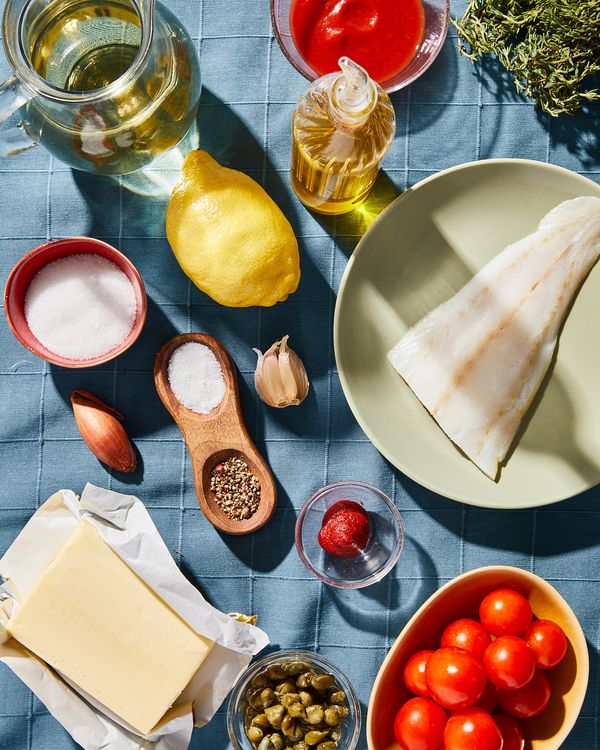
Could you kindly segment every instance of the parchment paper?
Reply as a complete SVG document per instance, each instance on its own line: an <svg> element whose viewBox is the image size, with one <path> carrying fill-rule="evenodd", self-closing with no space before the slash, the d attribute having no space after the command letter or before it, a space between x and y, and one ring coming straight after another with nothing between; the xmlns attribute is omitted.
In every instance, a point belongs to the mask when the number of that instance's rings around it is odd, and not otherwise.
<svg viewBox="0 0 600 750"><path fill-rule="evenodd" d="M0 561L0 574L5 580L0 586L0 659L31 689L69 733L86 750L187 750L194 724L200 726L209 722L252 657L268 644L268 636L257 627L239 622L211 606L179 570L142 502L133 496L121 494L87 484L80 501L71 490L60 490L37 510ZM27 594L83 519L88 519L96 528L106 543L175 611L199 634L215 641L214 647L175 705L150 737L142 738L107 709L65 679L7 635L5 627L12 611Z"/></svg>

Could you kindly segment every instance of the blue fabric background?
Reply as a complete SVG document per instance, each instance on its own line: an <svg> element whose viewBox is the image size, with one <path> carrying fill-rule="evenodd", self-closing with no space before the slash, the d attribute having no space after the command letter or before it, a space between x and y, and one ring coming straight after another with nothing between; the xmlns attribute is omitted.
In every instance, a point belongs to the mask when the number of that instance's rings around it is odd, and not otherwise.
<svg viewBox="0 0 600 750"><path fill-rule="evenodd" d="M366 709L371 685L388 647L411 614L440 584L466 570L491 563L515 564L548 578L574 607L588 638L592 667L589 690L579 721L564 747L570 750L598 750L600 533L599 490L539 511L497 512L465 507L426 491L393 470L368 442L345 404L333 358L331 332L336 290L348 256L365 228L359 215L322 221L305 210L292 195L288 179L290 114L306 83L287 63L272 35L267 0L169 0L169 4L193 35L200 54L204 86L199 117L202 145L224 164L246 171L264 185L292 222L301 244L303 274L300 289L289 301L272 309L231 310L218 306L191 286L177 265L164 237L163 203L142 199L113 181L74 173L40 148L0 164L0 274L2 285L17 259L44 240L73 235L94 235L115 244L139 267L149 294L149 318L139 342L115 363L89 371L71 371L50 366L26 352L13 337L5 321L0 322L0 554L8 546L37 505L59 487L81 490L87 481L138 495L147 505L175 558L218 608L257 613L274 646L315 649L334 660L351 678ZM453 29L435 66L410 88L394 95L398 132L369 206L374 212L388 203L398 192L442 168L476 159L511 156L547 160L600 179L599 112L551 122L505 88L492 69L479 75L471 63L458 55ZM151 372L154 353L173 334L192 330L207 331L226 343L239 369L243 406L249 428L278 479L279 505L273 521L261 532L245 538L221 537L205 520L197 506L188 458L180 434L154 392ZM407 542L397 567L383 582L361 591L344 592L324 587L304 570L292 544L297 509L320 485L347 477L371 482L393 497L404 517ZM122 411L144 464L132 478L112 477L85 448L76 431L68 400L73 388L87 388ZM5 750L67 750L75 744L7 668L0 669L0 749ZM258 402L252 384L256 345L263 349L287 332L306 364L312 383L311 397L301 409L270 410ZM194 733L193 750L228 748L224 705L209 726ZM0 73L9 74L3 58Z"/></svg>

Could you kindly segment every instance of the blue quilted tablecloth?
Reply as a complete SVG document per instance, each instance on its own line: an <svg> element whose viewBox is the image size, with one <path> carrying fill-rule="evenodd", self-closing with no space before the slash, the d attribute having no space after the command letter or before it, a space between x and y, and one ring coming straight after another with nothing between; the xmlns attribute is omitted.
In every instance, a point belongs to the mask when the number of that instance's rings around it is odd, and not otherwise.
<svg viewBox="0 0 600 750"><path fill-rule="evenodd" d="M600 489L540 511L496 512L462 506L428 492L394 471L367 440L346 405L333 359L331 329L336 292L346 261L364 228L355 216L325 222L308 213L293 196L288 179L291 113L306 83L288 64L273 37L267 0L169 0L168 4L191 31L199 49L204 86L199 116L202 145L222 163L245 171L264 185L292 222L302 247L301 289L288 301L272 309L229 309L220 307L192 287L174 260L164 236L164 203L137 195L114 181L74 173L39 148L0 164L0 279L3 285L12 266L27 251L46 240L71 235L93 235L115 244L136 264L145 281L149 299L148 322L138 343L115 363L79 372L50 366L25 351L13 337L5 321L0 321L0 554L5 550L38 504L59 487L81 490L87 481L138 495L147 505L176 560L215 605L225 611L257 612L275 647L300 647L318 651L336 661L356 685L365 711L372 682L388 647L411 614L438 586L465 570L492 563L515 564L547 578L572 605L588 637L592 669L588 694L578 723L564 747L570 750L598 750L600 693L598 591L600 576ZM470 160L510 156L546 160L600 179L599 112L551 122L508 90L492 71L480 72L457 53L453 30L436 64L411 88L394 95L398 132L369 206L382 208L400 191L440 169ZM151 372L154 354L170 335L193 330L209 332L225 343L239 368L243 407L251 433L268 460L278 481L279 505L271 524L255 535L239 538L220 536L198 510L187 453L180 434L155 394ZM305 571L292 544L297 508L322 484L344 478L366 479L393 497L404 518L407 543L393 574L371 588L349 592L326 588ZM142 459L142 467L131 477L111 476L86 449L76 432L68 398L74 388L86 388L122 411ZM67 750L75 744L33 696L5 667L0 670L0 749L5 750ZM313 385L309 401L300 409L272 410L258 402L252 383L255 345L263 349L287 332L305 362ZM224 705L210 725L194 733L192 749L228 749ZM0 73L9 74L3 58Z"/></svg>

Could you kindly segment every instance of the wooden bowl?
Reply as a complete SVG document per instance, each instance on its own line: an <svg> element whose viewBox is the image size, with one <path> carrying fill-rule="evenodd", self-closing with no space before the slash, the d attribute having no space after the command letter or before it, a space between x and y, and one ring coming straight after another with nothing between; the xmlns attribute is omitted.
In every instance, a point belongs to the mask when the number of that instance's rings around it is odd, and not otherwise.
<svg viewBox="0 0 600 750"><path fill-rule="evenodd" d="M577 619L568 604L548 582L529 572L514 567L490 566L467 572L443 586L424 603L401 632L381 666L372 690L367 714L367 738L369 750L401 750L393 735L393 720L400 706L411 695L403 683L403 671L408 658L417 650L438 648L442 632L451 621L463 617L478 619L479 604L485 595L498 588L508 587L518 591L528 598L536 617L553 620L563 628L569 640L569 646L566 656L558 666L548 672L553 690L549 705L540 716L520 722L528 743L527 750L557 750L570 732L580 712L587 688L589 673L589 656L585 636Z"/></svg>
<svg viewBox="0 0 600 750"><path fill-rule="evenodd" d="M196 493L200 507L210 522L221 531L234 535L248 534L264 526L272 516L276 505L276 489L273 477L265 461L252 441L245 426L240 403L235 369L227 350L213 337L198 333L189 333L176 336L167 341L156 356L154 367L155 385L159 396L181 431L190 454L194 476ZM189 409L178 400L171 388L168 377L168 362L174 350L188 342L200 343L211 349L219 362L225 382L225 394L220 404L208 414L200 414ZM236 520L227 515L217 504L210 489L210 479L214 467L233 456L243 459L258 479L261 487L260 503L256 512L248 520Z"/></svg>
<svg viewBox="0 0 600 750"><path fill-rule="evenodd" d="M5 313L12 332L23 346L37 356L53 364L69 368L88 368L108 362L130 348L139 336L144 326L147 310L147 300L144 284L138 271L128 258L108 243L90 237L76 237L47 242L28 253L18 262L9 275L5 289L4 303ZM27 290L34 276L48 263L72 255L86 253L98 255L114 263L128 278L133 287L136 300L136 317L131 330L125 339L112 349L97 357L81 360L74 360L56 354L42 345L30 330L25 317L24 304Z"/></svg>

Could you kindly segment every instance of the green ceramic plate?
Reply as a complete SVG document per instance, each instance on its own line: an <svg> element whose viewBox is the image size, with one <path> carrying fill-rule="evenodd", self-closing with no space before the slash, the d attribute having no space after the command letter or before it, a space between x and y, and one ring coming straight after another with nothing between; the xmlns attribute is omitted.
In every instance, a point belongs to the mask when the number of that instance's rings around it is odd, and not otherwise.
<svg viewBox="0 0 600 750"><path fill-rule="evenodd" d="M426 179L399 197L381 214L361 240L349 262L341 284L335 313L334 336L336 359L343 389L352 411L369 438L388 460L415 481L449 498L481 507L520 508L542 505L570 497L600 482L600 268L594 269L580 291L562 332L556 363L529 412L513 452L496 483L484 476L450 441L387 361L387 352L416 321L463 286L485 264L506 245L533 231L543 215L561 201L581 195L600 195L600 186L564 168L526 160L491 160L462 165Z"/></svg>

